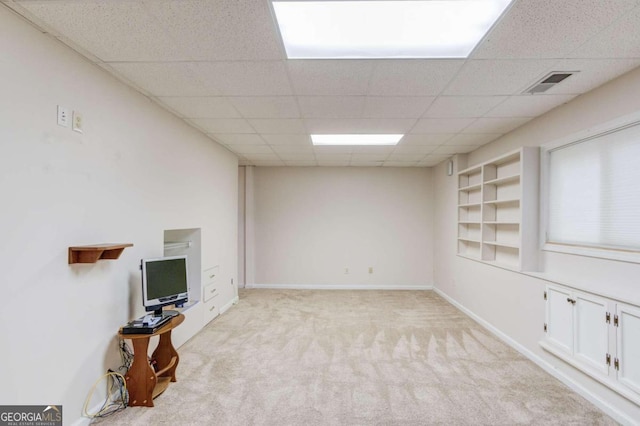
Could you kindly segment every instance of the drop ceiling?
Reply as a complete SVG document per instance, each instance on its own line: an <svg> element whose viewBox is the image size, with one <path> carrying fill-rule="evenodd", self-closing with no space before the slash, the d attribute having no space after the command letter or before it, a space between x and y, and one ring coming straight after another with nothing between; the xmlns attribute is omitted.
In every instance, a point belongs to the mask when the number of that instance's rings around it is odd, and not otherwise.
<svg viewBox="0 0 640 426"><path fill-rule="evenodd" d="M540 115L640 65L640 0L516 0L467 59L287 60L268 0L19 0L2 2L36 25L147 96L238 155L240 164L262 166L369 166L430 167L454 154L469 152L496 139ZM310 133L406 133L397 146L312 146ZM543 94L521 94L539 80L553 71L578 71Z"/></svg>

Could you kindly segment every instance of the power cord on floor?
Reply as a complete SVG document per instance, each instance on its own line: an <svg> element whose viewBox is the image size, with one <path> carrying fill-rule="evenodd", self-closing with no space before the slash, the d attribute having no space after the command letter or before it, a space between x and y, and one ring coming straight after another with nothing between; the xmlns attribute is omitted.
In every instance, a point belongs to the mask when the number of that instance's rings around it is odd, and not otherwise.
<svg viewBox="0 0 640 426"><path fill-rule="evenodd" d="M106 374L99 378L93 385L85 402L83 409L83 415L92 419L106 417L127 408L128 398L128 393L126 387L126 381L124 376L117 372L109 370ZM98 384L105 378L107 379L107 396L101 408L95 413L88 413L88 406Z"/></svg>

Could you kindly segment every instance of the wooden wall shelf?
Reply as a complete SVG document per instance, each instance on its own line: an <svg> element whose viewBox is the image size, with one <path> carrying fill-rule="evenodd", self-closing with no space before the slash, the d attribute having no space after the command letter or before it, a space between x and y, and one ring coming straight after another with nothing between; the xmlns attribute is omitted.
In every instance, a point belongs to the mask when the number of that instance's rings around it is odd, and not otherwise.
<svg viewBox="0 0 640 426"><path fill-rule="evenodd" d="M69 252L68 260L69 264L82 263L95 263L100 259L118 259L125 248L134 246L130 243L120 244L114 244L108 243L106 244L97 244L93 245L69 247Z"/></svg>

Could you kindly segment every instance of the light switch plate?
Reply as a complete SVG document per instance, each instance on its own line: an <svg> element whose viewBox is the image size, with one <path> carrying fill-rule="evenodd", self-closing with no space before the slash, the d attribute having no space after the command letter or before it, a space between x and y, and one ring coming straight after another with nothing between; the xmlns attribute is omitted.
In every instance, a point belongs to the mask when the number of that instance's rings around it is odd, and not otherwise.
<svg viewBox="0 0 640 426"><path fill-rule="evenodd" d="M63 127L69 127L70 121L70 114L68 108L58 105L57 110L57 124Z"/></svg>

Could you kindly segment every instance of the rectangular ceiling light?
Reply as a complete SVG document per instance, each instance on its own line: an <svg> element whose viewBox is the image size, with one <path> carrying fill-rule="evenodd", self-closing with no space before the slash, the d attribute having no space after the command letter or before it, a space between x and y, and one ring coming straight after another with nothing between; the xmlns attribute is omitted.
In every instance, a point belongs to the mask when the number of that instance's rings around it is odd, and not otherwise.
<svg viewBox="0 0 640 426"><path fill-rule="evenodd" d="M289 59L337 58L466 58L505 10L512 0L486 0L372 1L281 1L273 0L273 5L277 21Z"/></svg>
<svg viewBox="0 0 640 426"><path fill-rule="evenodd" d="M312 134L311 137L313 145L396 145L404 135L402 134L328 134L316 135Z"/></svg>

